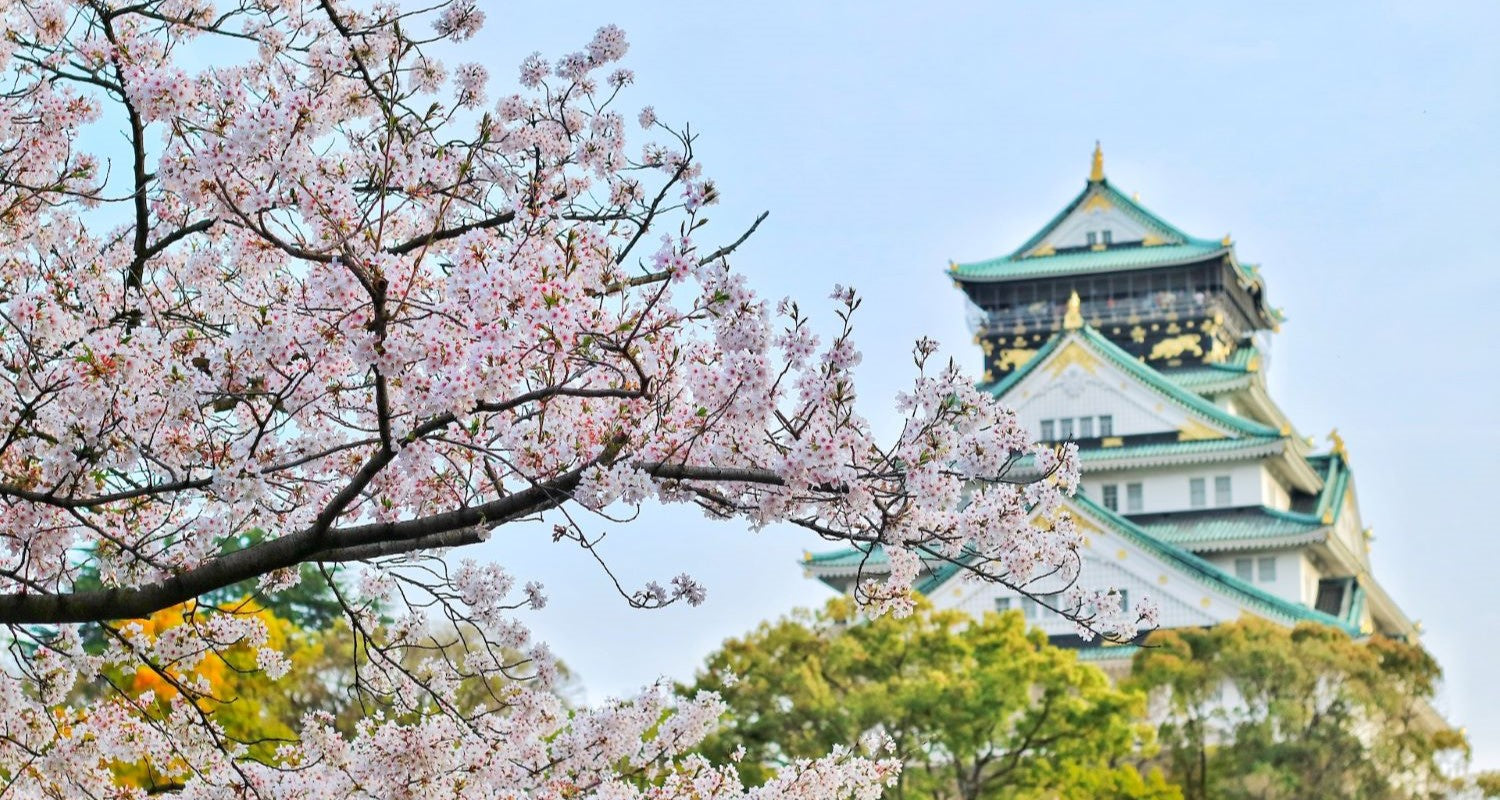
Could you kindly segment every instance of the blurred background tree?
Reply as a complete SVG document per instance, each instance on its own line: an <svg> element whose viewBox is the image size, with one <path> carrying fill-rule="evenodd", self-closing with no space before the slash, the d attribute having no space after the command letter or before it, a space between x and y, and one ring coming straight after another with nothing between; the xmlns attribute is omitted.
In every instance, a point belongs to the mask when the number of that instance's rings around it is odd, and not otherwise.
<svg viewBox="0 0 1500 800"><path fill-rule="evenodd" d="M1004 800L1014 798L1180 798L1158 771L1143 775L1133 765L1152 752L1153 731L1143 720L1144 694L1112 688L1102 670L1078 662L1075 653L1051 646L1040 631L1028 631L1020 613L987 614L979 621L960 611L938 611L923 603L910 617L862 618L849 600L838 597L817 613L804 611L763 625L712 654L694 685L679 687L679 692L718 691L730 708L722 729L703 748L712 759L731 758L742 748L740 771L748 785L763 782L782 764L883 733L907 766L888 796L905 800Z"/></svg>
<svg viewBox="0 0 1500 800"><path fill-rule="evenodd" d="M1447 726L1430 708L1441 669L1420 646L1375 636L1358 642L1338 629L1308 623L1289 629L1259 620L1247 619L1206 629L1181 629L1152 633L1124 687L1150 693L1152 718L1160 720L1161 763L1189 800L1212 798L1275 800L1312 797L1357 797L1372 800L1445 797L1457 788L1453 776L1469 751L1462 733Z"/></svg>

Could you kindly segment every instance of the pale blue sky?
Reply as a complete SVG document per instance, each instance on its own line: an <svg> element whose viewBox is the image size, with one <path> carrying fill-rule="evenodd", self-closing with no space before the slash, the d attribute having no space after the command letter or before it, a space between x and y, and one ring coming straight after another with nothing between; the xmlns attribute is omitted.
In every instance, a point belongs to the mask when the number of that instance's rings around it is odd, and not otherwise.
<svg viewBox="0 0 1500 800"><path fill-rule="evenodd" d="M1304 433L1322 435L1337 424L1349 444L1365 521L1376 529L1375 574L1428 632L1424 640L1448 670L1441 707L1472 735L1478 765L1500 768L1500 699L1494 672L1500 615L1491 595L1500 549L1495 537L1500 427L1496 412L1496 193L1500 177L1493 136L1500 123L1500 4L1414 3L1102 4L664 3L576 2L493 7L488 28L463 58L484 60L506 92L525 53L575 50L604 22L625 27L638 80L626 106L654 105L664 120L689 121L702 136L698 151L725 194L708 241L729 240L761 209L773 213L736 261L765 295L821 300L834 282L854 283L866 297L860 334L865 413L889 429L892 395L909 377L909 343L931 333L971 367L980 361L964 323L962 298L942 273L948 259L973 260L1010 251L1082 188L1094 139L1103 140L1110 180L1189 233L1210 238L1232 232L1244 260L1262 263L1270 300L1290 316L1273 346L1272 391ZM689 570L711 587L707 605L648 613L625 609L579 552L550 544L543 529L506 528L477 553L548 584L553 604L527 619L581 675L592 698L623 692L660 675L686 679L708 649L771 616L827 597L794 563L815 540L785 529L753 534L674 508L613 532L604 549L633 584Z"/></svg>

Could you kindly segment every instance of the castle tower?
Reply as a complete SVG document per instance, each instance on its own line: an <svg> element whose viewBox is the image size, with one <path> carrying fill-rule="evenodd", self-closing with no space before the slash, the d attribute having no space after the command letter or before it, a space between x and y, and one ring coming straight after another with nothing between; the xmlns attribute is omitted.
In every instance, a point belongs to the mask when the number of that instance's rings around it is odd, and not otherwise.
<svg viewBox="0 0 1500 800"><path fill-rule="evenodd" d="M971 304L989 390L1017 412L1021 422L1043 441L1078 443L1083 470L1082 489L1068 507L1087 537L1079 581L1087 587L1119 587L1129 603L1148 595L1158 603L1162 628L1214 625L1249 614L1286 625L1313 620L1362 636L1374 633L1413 639L1420 631L1371 574L1368 552L1373 535L1360 518L1349 454L1335 430L1321 452L1297 431L1268 393L1265 350L1283 317L1266 303L1264 282L1256 268L1240 262L1231 238L1201 239L1185 234L1109 184L1097 146L1089 178L1080 194L1022 246L1004 257L950 265L950 273ZM958 607L975 613L1016 608L1059 644L1082 647L1081 655L1120 670L1135 648L1088 646L1075 636L1073 624L1036 601L1056 589L1035 585L1022 594L994 584L956 580L961 568L934 557L918 587L939 607ZM855 576L880 572L884 556L877 548L808 555L803 570L839 591L849 591Z"/></svg>
<svg viewBox="0 0 1500 800"><path fill-rule="evenodd" d="M1076 292L1084 320L1128 353L1144 358L1158 369L1226 363L1253 356L1255 333L1277 330L1282 316L1265 302L1264 286L1256 267L1239 261L1231 238L1201 239L1182 232L1115 188L1104 175L1102 150L1096 145L1090 176L1081 193L1030 239L1010 254L982 261L950 264L950 274L973 303L972 324L985 356L986 380L996 380L1027 361L1041 344L1060 330L1067 300Z"/></svg>

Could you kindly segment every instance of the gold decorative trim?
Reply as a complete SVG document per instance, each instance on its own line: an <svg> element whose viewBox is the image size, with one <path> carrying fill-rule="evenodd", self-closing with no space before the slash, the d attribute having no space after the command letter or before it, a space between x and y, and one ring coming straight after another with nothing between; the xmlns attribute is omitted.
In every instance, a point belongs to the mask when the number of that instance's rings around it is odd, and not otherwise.
<svg viewBox="0 0 1500 800"><path fill-rule="evenodd" d="M1009 371L1019 368L1031 360L1038 351L1034 349L1022 348L1001 349L999 358L994 365L1003 371Z"/></svg>
<svg viewBox="0 0 1500 800"><path fill-rule="evenodd" d="M1068 299L1064 316L1063 325L1066 330L1076 330L1082 328L1084 324L1083 317L1081 313L1081 300L1077 292L1073 291Z"/></svg>
<svg viewBox="0 0 1500 800"><path fill-rule="evenodd" d="M1194 441L1226 438L1222 433L1194 419L1188 418L1178 430L1178 441Z"/></svg>
<svg viewBox="0 0 1500 800"><path fill-rule="evenodd" d="M1201 334L1182 334L1169 338L1163 339L1155 343L1149 355L1150 360L1157 360L1181 358L1186 352L1198 357L1203 357L1203 351L1199 343Z"/></svg>
<svg viewBox="0 0 1500 800"><path fill-rule="evenodd" d="M1056 378L1070 366L1076 364L1091 374L1096 374L1099 362L1096 356L1074 340L1066 346L1053 357L1046 367L1052 378Z"/></svg>
<svg viewBox="0 0 1500 800"><path fill-rule="evenodd" d="M1343 439L1335 426L1330 432L1327 437L1333 446L1332 453L1341 457L1347 462L1349 459L1345 444Z"/></svg>
<svg viewBox="0 0 1500 800"><path fill-rule="evenodd" d="M1101 441L1101 447L1106 448L1123 447L1123 437L1104 437Z"/></svg>

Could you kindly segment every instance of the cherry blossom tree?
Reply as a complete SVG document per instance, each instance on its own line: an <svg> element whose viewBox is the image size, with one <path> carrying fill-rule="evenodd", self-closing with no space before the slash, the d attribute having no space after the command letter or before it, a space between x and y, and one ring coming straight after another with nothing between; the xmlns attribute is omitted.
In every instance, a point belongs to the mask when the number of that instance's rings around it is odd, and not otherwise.
<svg viewBox="0 0 1500 800"><path fill-rule="evenodd" d="M0 685L0 797L136 796L149 791L192 797L795 797L876 796L898 765L845 750L795 764L760 788L744 790L733 767L683 753L711 729L723 706L712 694L675 702L663 686L600 708L568 713L547 690L554 662L510 612L546 602L541 589L453 552L510 523L549 518L555 538L594 550L598 527L645 501L698 504L710 515L758 526L789 521L833 541L885 548L891 573L859 590L873 610L905 612L922 558L955 561L976 578L1022 587L1042 575L1076 575L1080 538L1058 503L1077 483L1075 451L1034 446L1012 416L919 341L898 437L882 444L855 408L854 292L836 289L837 333L824 343L798 303L762 301L727 261L765 217L716 240L701 214L720 192L696 161L691 130L619 110L631 81L623 33L606 26L579 53L523 61L517 94L493 94L485 65L439 61L484 22L476 0L450 0L422 10L318 0L12 0L0 10L0 616L9 646ZM203 673L208 654L256 652L254 668L276 677L289 667L260 618L217 600L243 584L271 598L310 574L328 582L354 634L355 695L381 700L352 734L314 713L268 758L225 733L206 709L226 702ZM621 593L640 608L703 600L705 588L687 575ZM147 669L171 692L114 684L81 703L74 688ZM1004 477L1021 457L1037 459L1048 478L1022 486ZM1079 623L1106 636L1133 635L1133 620L1097 617ZM458 685L495 686L476 710L454 704ZM466 632L460 646L420 650L444 624ZM142 620L168 608L185 622L159 631ZM123 767L151 777L145 786L115 779Z"/></svg>

